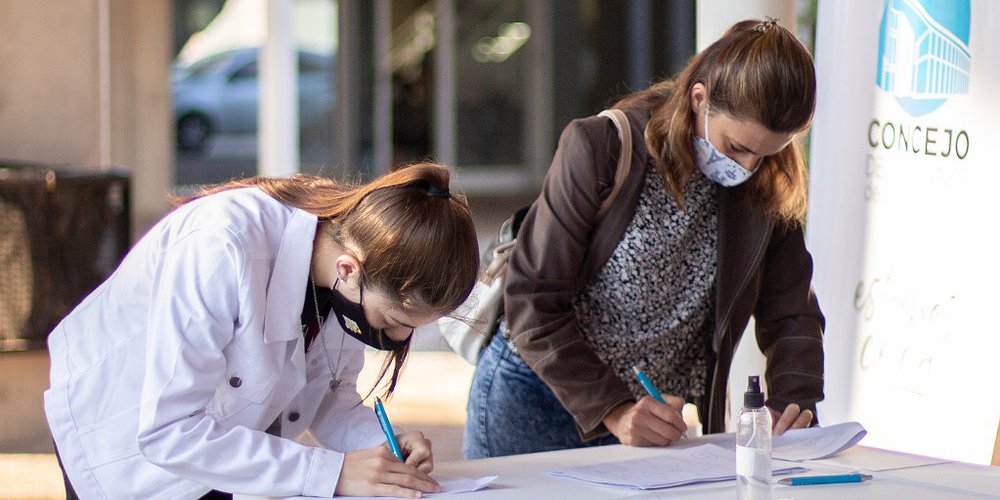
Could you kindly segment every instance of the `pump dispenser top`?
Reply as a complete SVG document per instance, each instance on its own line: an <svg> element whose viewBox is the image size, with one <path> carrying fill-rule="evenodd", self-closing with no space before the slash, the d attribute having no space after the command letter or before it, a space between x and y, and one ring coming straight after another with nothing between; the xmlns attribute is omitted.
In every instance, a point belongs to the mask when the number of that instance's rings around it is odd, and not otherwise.
<svg viewBox="0 0 1000 500"><path fill-rule="evenodd" d="M760 386L759 375L748 376L748 388L744 395L744 408L759 408L764 406L765 398Z"/></svg>
<svg viewBox="0 0 1000 500"><path fill-rule="evenodd" d="M760 375L750 375L748 379L748 387L744 397L744 405L738 416L736 452L737 496L738 500L750 500L771 499L771 456L772 444L770 411L764 406L765 398L761 388Z"/></svg>

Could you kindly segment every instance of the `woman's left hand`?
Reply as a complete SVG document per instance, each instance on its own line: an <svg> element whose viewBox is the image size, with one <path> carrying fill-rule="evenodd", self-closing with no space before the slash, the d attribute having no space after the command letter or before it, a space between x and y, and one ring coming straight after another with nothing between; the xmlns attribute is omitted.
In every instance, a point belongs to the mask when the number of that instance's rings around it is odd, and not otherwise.
<svg viewBox="0 0 1000 500"><path fill-rule="evenodd" d="M433 470L433 458L431 441L424 436L421 432L414 431L412 432L407 432L397 437L406 464L416 467L420 472L429 473Z"/></svg>
<svg viewBox="0 0 1000 500"><path fill-rule="evenodd" d="M768 407L773 422L772 431L772 436L782 436L788 429L805 428L810 427L813 419L813 413L810 409L802 410L798 404L792 403L785 408L784 412L780 414L776 411Z"/></svg>

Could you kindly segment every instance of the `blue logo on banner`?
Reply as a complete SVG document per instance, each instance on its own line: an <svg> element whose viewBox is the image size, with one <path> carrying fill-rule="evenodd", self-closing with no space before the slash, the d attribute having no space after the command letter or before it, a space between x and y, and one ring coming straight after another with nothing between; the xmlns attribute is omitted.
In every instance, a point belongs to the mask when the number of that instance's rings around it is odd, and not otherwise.
<svg viewBox="0 0 1000 500"><path fill-rule="evenodd" d="M913 116L922 116L940 107L949 96L968 93L970 74L969 32L970 28L970 0L887 0L880 26L877 79L878 87L894 95L903 109Z"/></svg>

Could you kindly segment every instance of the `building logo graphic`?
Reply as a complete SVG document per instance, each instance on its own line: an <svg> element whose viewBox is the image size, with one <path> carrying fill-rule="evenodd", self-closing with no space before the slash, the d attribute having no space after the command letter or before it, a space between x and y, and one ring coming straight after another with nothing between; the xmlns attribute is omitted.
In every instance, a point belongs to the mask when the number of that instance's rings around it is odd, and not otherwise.
<svg viewBox="0 0 1000 500"><path fill-rule="evenodd" d="M876 81L878 87L893 95L904 110L913 116L922 116L938 108L952 95L968 93L970 74L969 32L970 20L970 0L887 0L880 26L877 76Z"/></svg>

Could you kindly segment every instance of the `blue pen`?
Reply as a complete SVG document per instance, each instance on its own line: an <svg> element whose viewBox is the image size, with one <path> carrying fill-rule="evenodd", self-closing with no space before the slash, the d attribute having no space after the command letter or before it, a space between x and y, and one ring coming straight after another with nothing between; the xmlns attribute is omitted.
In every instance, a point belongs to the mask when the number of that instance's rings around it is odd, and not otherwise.
<svg viewBox="0 0 1000 500"><path fill-rule="evenodd" d="M644 373L636 366L633 366L633 370L638 380L650 396L662 404L666 404L665 400L657 389Z"/></svg>
<svg viewBox="0 0 1000 500"><path fill-rule="evenodd" d="M376 397L374 410L384 433L391 451L400 461L404 461L399 445L380 399Z"/></svg>
<svg viewBox="0 0 1000 500"><path fill-rule="evenodd" d="M633 366L633 370L638 380L650 396L661 403L669 406L656 387L649 379L637 366ZM686 430L681 436L687 439L688 435Z"/></svg>
<svg viewBox="0 0 1000 500"><path fill-rule="evenodd" d="M861 482L867 480L873 479L872 475L856 473L850 474L829 475L813 476L804 476L778 479L778 483L792 486L811 485Z"/></svg>

